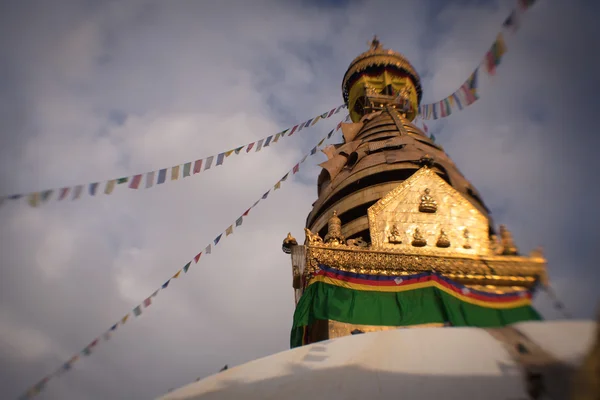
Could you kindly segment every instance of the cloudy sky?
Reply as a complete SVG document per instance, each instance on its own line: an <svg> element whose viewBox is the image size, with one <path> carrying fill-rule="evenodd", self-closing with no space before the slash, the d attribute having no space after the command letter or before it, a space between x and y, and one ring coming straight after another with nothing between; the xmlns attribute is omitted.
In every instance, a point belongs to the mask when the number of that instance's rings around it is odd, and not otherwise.
<svg viewBox="0 0 600 400"><path fill-rule="evenodd" d="M456 89L480 62L510 10L512 2L412 0L396 1L267 1L26 1L8 0L0 5L0 196L133 175L209 156L272 134L342 104L340 84L349 62L364 49L375 32L385 46L404 53L422 75L425 103L441 99ZM80 350L147 297L246 210L340 120L333 117L258 153L239 155L207 173L147 190L133 191L121 186L112 194L30 208L25 201L7 201L0 209L0 392L3 398L14 398ZM547 0L535 6L524 19L495 78L482 81L481 100L464 111L428 125L459 167L481 192L496 222L508 225L523 253L543 245L554 290L576 318L591 318L598 308L600 275L595 254L600 226L595 155L600 146L595 119L600 86L598 49L600 32L592 2ZM316 198L317 163L325 159L321 153L305 162L300 173L252 211L243 226L159 295L141 317L130 321L65 376L51 380L40 399L147 399L230 366L287 349L294 305L289 257L281 252L281 242L289 230L301 239L305 218ZM546 318L560 318L547 295L540 292L535 304Z"/></svg>

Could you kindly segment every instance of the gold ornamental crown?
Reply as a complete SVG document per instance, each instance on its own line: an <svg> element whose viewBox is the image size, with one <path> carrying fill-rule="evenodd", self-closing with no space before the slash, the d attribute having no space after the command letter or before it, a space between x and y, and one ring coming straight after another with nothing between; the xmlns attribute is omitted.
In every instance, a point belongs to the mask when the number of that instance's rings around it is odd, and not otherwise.
<svg viewBox="0 0 600 400"><path fill-rule="evenodd" d="M393 50L388 49L384 49L377 37L375 35L371 42L369 50L361 54L352 61L344 76L342 88L344 99L347 105L350 86L353 81L357 78L364 72L371 68L382 67L387 67L396 69L410 76L417 90L418 102L420 103L422 96L422 90L419 76L415 69L403 55Z"/></svg>

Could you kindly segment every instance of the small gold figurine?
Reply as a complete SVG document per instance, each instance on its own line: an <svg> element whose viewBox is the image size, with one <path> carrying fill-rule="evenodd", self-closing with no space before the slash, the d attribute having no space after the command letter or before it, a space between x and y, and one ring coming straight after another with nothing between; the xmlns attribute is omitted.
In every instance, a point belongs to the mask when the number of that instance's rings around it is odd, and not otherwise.
<svg viewBox="0 0 600 400"><path fill-rule="evenodd" d="M323 239L317 234L319 233L312 233L308 228L304 228L306 237L305 240L305 245L308 244L308 245L317 244L321 244L323 243Z"/></svg>
<svg viewBox="0 0 600 400"><path fill-rule="evenodd" d="M364 241L362 237L359 237L355 239L348 239L347 241L347 245L357 247L364 248L368 247L368 243L365 241Z"/></svg>
<svg viewBox="0 0 600 400"><path fill-rule="evenodd" d="M419 228L416 228L413 237L412 245L416 247L423 247L427 245L426 239L424 238L420 232Z"/></svg>
<svg viewBox="0 0 600 400"><path fill-rule="evenodd" d="M437 210L437 204L435 200L429 195L431 189L427 188L424 191L424 193L421 197L421 201L419 207L419 211L425 213L435 213Z"/></svg>
<svg viewBox="0 0 600 400"><path fill-rule="evenodd" d="M401 238L400 233L395 223L392 227L390 234L388 235L388 239L389 243L396 244L401 244L402 242Z"/></svg>
<svg viewBox="0 0 600 400"><path fill-rule="evenodd" d="M502 253L502 247L499 242L498 239L497 235L491 235L490 238L490 249L493 254L498 255Z"/></svg>
<svg viewBox="0 0 600 400"><path fill-rule="evenodd" d="M450 247L451 244L448 237L445 232L443 228L440 230L440 234L437 240L436 246L442 248L446 248Z"/></svg>
<svg viewBox="0 0 600 400"><path fill-rule="evenodd" d="M500 235L502 246L502 255L518 255L518 250L514 242L513 238L511 234L508 230L505 225L500 225Z"/></svg>
<svg viewBox="0 0 600 400"><path fill-rule="evenodd" d="M345 244L345 239L342 233L342 226L341 221L337 215L337 213L334 209L332 217L328 220L328 232L324 239L325 243L336 245L340 245Z"/></svg>
<svg viewBox="0 0 600 400"><path fill-rule="evenodd" d="M469 243L470 235L469 230L465 228L463 235L465 239L465 241L463 247L463 248L467 249L471 249L471 244Z"/></svg>
<svg viewBox="0 0 600 400"><path fill-rule="evenodd" d="M284 253L289 254L292 252L291 248L298 245L296 239L291 235L291 231L284 240L282 245L282 249Z"/></svg>

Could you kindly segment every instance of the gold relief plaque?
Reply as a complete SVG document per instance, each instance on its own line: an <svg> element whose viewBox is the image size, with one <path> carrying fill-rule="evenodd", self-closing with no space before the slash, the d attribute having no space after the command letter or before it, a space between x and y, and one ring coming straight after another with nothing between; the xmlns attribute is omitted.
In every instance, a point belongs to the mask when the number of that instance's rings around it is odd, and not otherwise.
<svg viewBox="0 0 600 400"><path fill-rule="evenodd" d="M487 218L473 205L431 169L423 167L368 209L368 219L373 249L388 250L401 253L436 255L490 255L489 238L489 226ZM464 235L467 231L468 238Z"/></svg>

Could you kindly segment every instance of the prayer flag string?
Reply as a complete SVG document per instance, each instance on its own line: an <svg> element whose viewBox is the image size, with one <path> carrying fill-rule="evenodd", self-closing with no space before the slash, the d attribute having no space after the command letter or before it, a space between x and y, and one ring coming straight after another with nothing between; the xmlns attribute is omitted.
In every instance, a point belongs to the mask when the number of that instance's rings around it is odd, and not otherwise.
<svg viewBox="0 0 600 400"><path fill-rule="evenodd" d="M481 67L483 66L488 75L493 76L496 74L496 69L500 64L503 57L508 50L503 35L503 31L511 34L515 34L520 24L521 15L535 3L535 0L518 0L517 6L504 21L502 25L502 30L497 36L494 42L474 71L464 83L453 93L444 99L433 103L420 105L418 111L418 115L422 120L438 119L450 116L455 111L459 111L472 104L479 99L478 91L478 74Z"/></svg>
<svg viewBox="0 0 600 400"><path fill-rule="evenodd" d="M146 308L152 304L154 298L158 295L160 290L163 290L169 287L173 280L178 279L182 274L187 274L192 265L198 264L202 256L211 254L214 247L216 247L222 238L227 237L243 224L244 217L248 216L249 212L258 205L261 200L266 200L270 192L280 189L282 183L286 181L289 176L298 173L301 164L305 162L307 158L317 153L327 139L331 138L331 136L341 128L341 123L334 129L333 129L324 137L299 161L273 186L266 192L249 208L211 242L203 248L189 261L167 280L162 285L124 316L117 321L108 329L88 344L86 347L66 361L54 371L39 381L27 390L19 399L31 399L42 391L50 379L58 377L69 371L78 360L85 356L90 356L100 342L109 340L112 334L121 326L125 324L130 320L141 316ZM349 114L345 120L349 120Z"/></svg>
<svg viewBox="0 0 600 400"><path fill-rule="evenodd" d="M136 174L132 176L111 179L104 182L96 182L55 189L48 189L36 192L24 194L14 194L0 197L0 207L5 200L14 200L27 199L28 204L33 207L37 207L45 203L54 197L59 202L67 199L78 200L86 191L91 197L101 193L108 195L112 193L116 187L127 186L131 189L149 188L182 178L189 177L223 164L227 158L233 154L238 155L246 147L246 154L252 151L257 152L278 142L280 139L315 125L320 119L327 119L341 111L347 105L341 105L295 126L251 143L246 144L212 156L153 171Z"/></svg>

